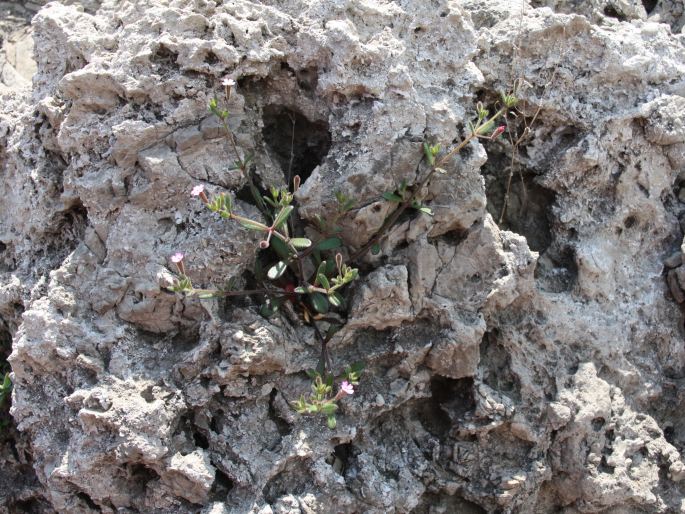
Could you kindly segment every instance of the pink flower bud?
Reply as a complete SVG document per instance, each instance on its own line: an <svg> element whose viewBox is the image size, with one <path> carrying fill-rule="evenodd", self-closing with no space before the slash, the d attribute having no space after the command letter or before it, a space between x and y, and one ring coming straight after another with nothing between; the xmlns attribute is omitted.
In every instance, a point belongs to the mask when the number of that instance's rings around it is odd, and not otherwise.
<svg viewBox="0 0 685 514"><path fill-rule="evenodd" d="M491 139L495 139L496 138L504 132L507 126L501 125L494 130L491 136Z"/></svg>

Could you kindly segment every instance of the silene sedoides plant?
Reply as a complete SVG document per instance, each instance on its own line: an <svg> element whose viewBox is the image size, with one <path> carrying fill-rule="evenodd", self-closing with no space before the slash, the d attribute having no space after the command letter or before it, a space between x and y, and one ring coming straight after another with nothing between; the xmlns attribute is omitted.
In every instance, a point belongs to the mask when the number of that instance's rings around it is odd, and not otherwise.
<svg viewBox="0 0 685 514"><path fill-rule="evenodd" d="M469 123L469 133L458 145L443 153L440 144L423 143L424 160L423 173L415 184L404 181L382 195L383 199L396 205L370 240L358 249L344 247L339 222L355 207L356 201L341 192L334 192L336 208L327 218L316 216L312 222L299 218L295 197L302 181L297 174L286 187L271 186L265 194L261 193L253 178L253 160L240 151L227 121L230 115L218 97L210 100L209 109L219 120L234 157L234 167L242 173L260 214L259 220L237 213L232 194L224 192L209 197L203 185L196 185L190 193L219 217L259 234L258 252L253 271L256 286L252 289L236 290L232 280L225 289L196 289L186 271L183 253L176 253L170 258L177 268L178 275L171 289L176 293L204 298L249 295L261 298L260 314L267 318L278 315L312 326L321 347L317 369L307 371L312 381L310 392L291 404L299 414L324 416L330 429L337 427L336 415L340 401L354 393L364 366L362 362L347 365L339 374L334 372L327 345L335 333L345 325L347 304L346 297L350 284L358 278L360 272L353 264L370 252L377 255L383 238L407 210L411 209L420 214L432 215L432 211L423 202L431 179L438 173L446 173L444 166L475 138L494 139L504 132L505 127L496 123L515 107L517 100L513 95L502 95L502 104L492 116L480 102L477 106L475 119ZM222 82L225 105L229 100L236 82L225 78Z"/></svg>

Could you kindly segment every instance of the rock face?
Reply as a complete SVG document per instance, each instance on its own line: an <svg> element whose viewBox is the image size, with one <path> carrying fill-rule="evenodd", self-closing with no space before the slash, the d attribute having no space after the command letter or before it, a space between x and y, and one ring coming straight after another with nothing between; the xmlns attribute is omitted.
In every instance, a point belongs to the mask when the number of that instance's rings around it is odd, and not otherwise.
<svg viewBox="0 0 685 514"><path fill-rule="evenodd" d="M28 486L18 498L2 490L8 511L203 513L379 512L420 513L681 512L685 495L684 353L682 255L685 173L685 45L682 1L553 3L436 0L157 1L107 0L80 7L49 3L32 20L37 70L30 89L5 95L0 113L0 339L12 339L13 413L25 459L1 452L4 463L29 476L29 461L41 485ZM330 212L335 189L358 199L342 237L356 248L370 239L392 207L380 195L416 178L424 141L452 142L465 136L477 101L495 107L501 92L516 87L520 111L508 117L505 138L471 143L429 187L427 203L436 216L414 216L397 225L352 287L349 323L330 344L336 366L363 359L368 364L356 394L343 402L336 430L294 412L288 404L309 388L305 370L316 366L319 351L313 329L279 318L263 319L251 300L210 302L170 295L172 252L183 251L194 284L221 286L231 277L241 280L254 263L255 238L238 226L212 217L188 192L200 182L211 192L238 192L247 185L206 106L226 75L237 81L229 109L241 152L254 155L259 185L282 184L292 172L305 178L298 196L305 219ZM257 209L238 194L237 210L255 215Z"/></svg>

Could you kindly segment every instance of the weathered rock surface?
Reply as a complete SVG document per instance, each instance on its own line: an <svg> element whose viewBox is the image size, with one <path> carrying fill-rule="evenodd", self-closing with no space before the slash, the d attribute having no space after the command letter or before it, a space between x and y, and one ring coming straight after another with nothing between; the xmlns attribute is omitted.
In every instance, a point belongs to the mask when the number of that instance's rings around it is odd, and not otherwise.
<svg viewBox="0 0 685 514"><path fill-rule="evenodd" d="M0 340L12 338L13 416L19 430L17 450L0 452L2 462L25 477L20 486L0 479L0 495L7 511L195 513L393 512L676 513L685 507L684 338L685 268L682 255L685 171L685 21L681 0L564 2L422 1L161 1L106 0L77 6L49 3L32 20L36 65L31 87L6 71L0 55L3 101L0 113ZM174 277L169 255L182 250L194 284L220 286L253 266L255 241L248 232L210 216L188 193L199 182L212 192L238 191L246 185L207 106L225 75L238 81L229 106L239 149L254 156L260 184L282 184L290 172L306 178L298 195L305 218L330 213L335 189L359 199L343 237L357 248L370 239L392 207L379 196L417 178L424 140L450 143L464 136L478 100L492 106L516 83L520 112L507 120L509 137L470 145L429 188L427 203L436 215L407 218L394 229L352 288L349 323L330 344L331 357L338 366L362 359L368 364L356 394L344 402L335 431L318 419L298 416L288 404L309 388L304 371L315 366L320 352L312 329L279 318L263 319L252 301L208 302L181 298L165 290ZM254 214L256 207L239 199L237 210Z"/></svg>

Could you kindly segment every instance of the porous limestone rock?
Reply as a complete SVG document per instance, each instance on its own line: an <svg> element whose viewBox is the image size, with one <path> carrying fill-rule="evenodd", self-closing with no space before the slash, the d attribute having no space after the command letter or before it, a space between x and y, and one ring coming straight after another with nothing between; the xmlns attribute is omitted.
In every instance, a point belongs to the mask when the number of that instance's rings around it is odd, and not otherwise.
<svg viewBox="0 0 685 514"><path fill-rule="evenodd" d="M199 513L482 513L680 513L685 495L685 394L683 230L685 205L685 46L682 1L504 2L491 1L268 0L106 0L79 5L46 4L32 20L37 73L0 104L0 342L11 340L16 453L4 445L0 459L22 479L0 481L0 497L8 511ZM422 144L438 142L446 149L466 135L478 101L495 110L502 92L515 88L521 104L505 117L505 138L471 142L425 190L432 217L411 212L382 241L382 254L359 259L360 277L350 288L349 323L329 341L330 358L337 367L363 360L367 366L353 396L342 401L336 429L327 429L323 419L299 416L290 405L310 387L305 371L317 366L321 353L314 330L294 316L261 317L255 299L197 300L168 292L176 271L169 257L180 250L192 282L202 287L245 283L254 263L256 235L211 215L189 192L194 185L235 195L238 212L257 217L232 147L207 109L208 100L222 93L224 76L236 80L227 109L240 156L252 155L259 186L283 185L297 173L304 179L297 196L305 220L334 211L336 190L358 200L340 235L355 249L367 243L395 206L380 196L423 175Z"/></svg>

